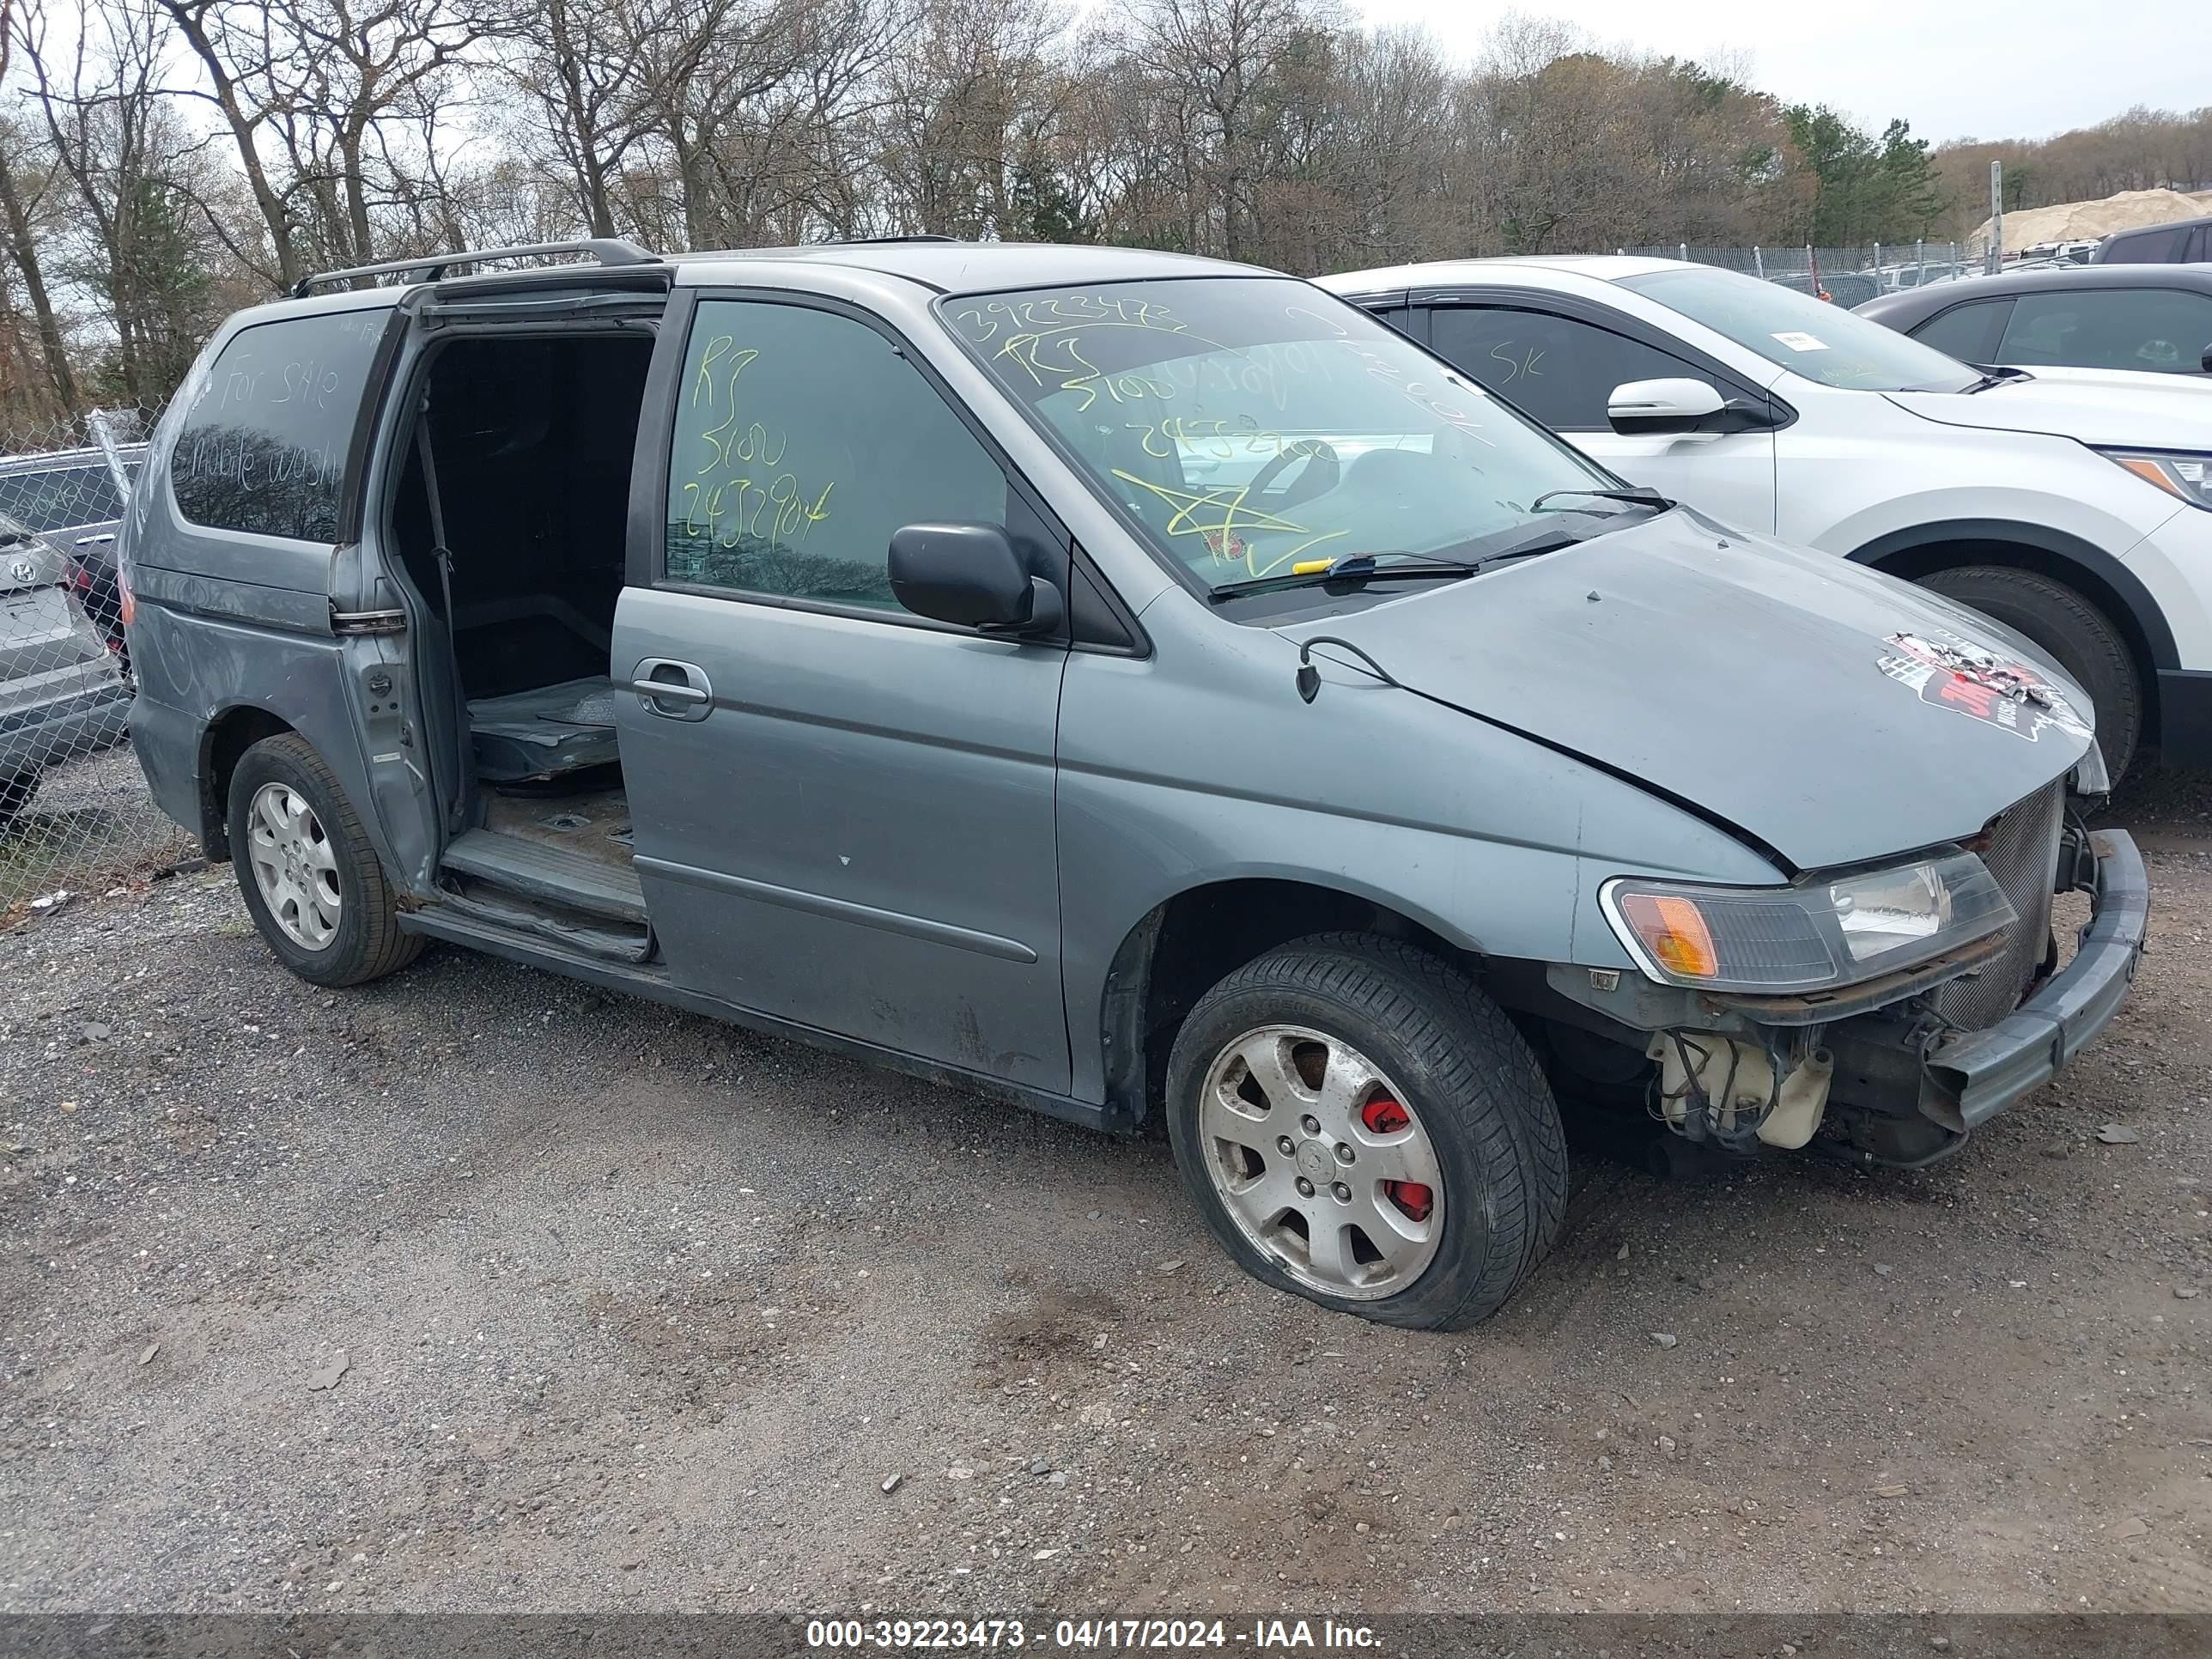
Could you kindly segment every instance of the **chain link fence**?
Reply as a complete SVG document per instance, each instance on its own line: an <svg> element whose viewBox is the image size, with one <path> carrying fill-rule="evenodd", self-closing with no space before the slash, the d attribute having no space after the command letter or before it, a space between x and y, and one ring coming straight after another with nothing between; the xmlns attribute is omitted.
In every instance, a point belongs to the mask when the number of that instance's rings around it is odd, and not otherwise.
<svg viewBox="0 0 2212 1659"><path fill-rule="evenodd" d="M1682 243L1620 248L1617 252L1637 256L1684 260L1745 272L1809 293L1824 292L1835 303L1850 308L1884 293L1983 274L1983 260L1957 242L1917 241L1851 247L1782 246L1720 247Z"/></svg>
<svg viewBox="0 0 2212 1659"><path fill-rule="evenodd" d="M0 929L87 896L146 878L197 854L193 840L155 808L129 744L125 721L133 691L116 560L117 533L156 410L114 407L78 417L0 427Z"/></svg>

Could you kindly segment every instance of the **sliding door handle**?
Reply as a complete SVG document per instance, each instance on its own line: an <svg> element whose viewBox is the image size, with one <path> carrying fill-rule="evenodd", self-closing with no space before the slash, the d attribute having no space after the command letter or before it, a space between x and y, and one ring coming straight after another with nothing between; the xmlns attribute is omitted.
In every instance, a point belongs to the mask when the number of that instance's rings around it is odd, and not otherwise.
<svg viewBox="0 0 2212 1659"><path fill-rule="evenodd" d="M629 688L638 694L647 711L660 717L690 721L704 720L713 711L713 690L706 673L695 665L668 659L643 659L636 664Z"/></svg>
<svg viewBox="0 0 2212 1659"><path fill-rule="evenodd" d="M648 700L662 700L692 704L706 703L711 701L711 692L705 689L679 682L641 679L631 682L631 688Z"/></svg>

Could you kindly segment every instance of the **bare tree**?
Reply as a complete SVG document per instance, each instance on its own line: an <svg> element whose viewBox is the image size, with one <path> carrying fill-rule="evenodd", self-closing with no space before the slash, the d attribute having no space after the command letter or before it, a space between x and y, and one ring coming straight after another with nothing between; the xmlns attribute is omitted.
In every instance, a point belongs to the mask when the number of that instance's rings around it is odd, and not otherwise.
<svg viewBox="0 0 2212 1659"><path fill-rule="evenodd" d="M622 171L646 124L647 106L643 95L643 68L653 30L635 21L634 0L546 0L538 27L516 30L500 67L509 85L521 94L529 140L550 154L554 174L573 195L578 216L590 235L618 234L617 198Z"/></svg>
<svg viewBox="0 0 2212 1659"><path fill-rule="evenodd" d="M159 15L143 6L75 4L64 12L57 51L45 0L27 0L15 14L15 46L27 68L51 155L72 197L71 231L59 240L73 275L101 295L114 334L110 347L114 379L122 395L142 403L163 398L184 372L210 319L204 300L212 281L201 244L202 232L172 182L190 143L162 91Z"/></svg>
<svg viewBox="0 0 2212 1659"><path fill-rule="evenodd" d="M885 72L878 161L887 222L895 228L971 237L1018 231L1016 197L1024 162L1036 160L1038 132L1056 115L1060 85L1049 57L1064 25L1042 0L925 0L913 38Z"/></svg>
<svg viewBox="0 0 2212 1659"><path fill-rule="evenodd" d="M0 230L4 230L7 254L25 287L40 343L42 370L53 398L64 413L73 416L82 411L82 400L46 276L33 216L44 184L30 176L23 161L27 147L9 122L0 121ZM14 0L0 0L0 85L5 85L12 68L18 21ZM9 327L11 363L21 362L20 325L9 295ZM20 372L9 376L10 390L24 386Z"/></svg>

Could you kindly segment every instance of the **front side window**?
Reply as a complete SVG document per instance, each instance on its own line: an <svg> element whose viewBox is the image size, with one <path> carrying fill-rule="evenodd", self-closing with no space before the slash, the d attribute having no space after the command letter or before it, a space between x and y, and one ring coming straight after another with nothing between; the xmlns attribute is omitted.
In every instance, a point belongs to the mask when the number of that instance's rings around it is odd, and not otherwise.
<svg viewBox="0 0 2212 1659"><path fill-rule="evenodd" d="M184 518L204 527L314 541L337 539L349 446L388 312L374 309L319 313L250 326L234 336L195 386L168 465L172 489Z"/></svg>
<svg viewBox="0 0 2212 1659"><path fill-rule="evenodd" d="M1130 282L949 298L938 303L945 322L1000 386L1060 443L1102 495L1118 506L1158 556L1215 591L1357 556L1474 558L1545 517L1547 494L1619 487L1618 481L1359 308L1291 279L1213 277Z"/></svg>
<svg viewBox="0 0 2212 1659"><path fill-rule="evenodd" d="M2154 289L2069 290L2021 296L2014 308L1996 362L2027 366L2044 364L2170 373L2203 373L2203 356L2212 344L2212 296L2189 291Z"/></svg>
<svg viewBox="0 0 2212 1659"><path fill-rule="evenodd" d="M1767 361L1820 384L1839 388L1888 392L1914 391L1960 392L1976 382L1976 373L1936 349L1832 304L1756 277L1712 267L1688 264L1620 280L1621 284L1717 332Z"/></svg>
<svg viewBox="0 0 2212 1659"><path fill-rule="evenodd" d="M1437 307L1431 312L1431 339L1436 353L1557 431L1609 431L1607 408L1612 390L1627 382L1662 378L1710 378L1678 357L1592 324L1543 312L1459 306Z"/></svg>
<svg viewBox="0 0 2212 1659"><path fill-rule="evenodd" d="M678 397L667 507L666 578L672 581L818 601L896 608L888 577L888 545L896 529L916 522L1006 523L1008 483L998 464L906 357L880 332L846 315L773 301L707 300L697 307Z"/></svg>

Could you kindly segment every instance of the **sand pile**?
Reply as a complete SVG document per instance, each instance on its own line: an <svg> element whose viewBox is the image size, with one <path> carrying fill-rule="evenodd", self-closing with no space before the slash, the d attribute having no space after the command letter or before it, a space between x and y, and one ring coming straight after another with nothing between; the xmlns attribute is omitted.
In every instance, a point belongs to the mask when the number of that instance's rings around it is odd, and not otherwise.
<svg viewBox="0 0 2212 1659"><path fill-rule="evenodd" d="M2055 204L2006 213L2003 230L2006 250L2014 251L2040 243L2099 239L2115 231L2203 216L2212 210L2207 204L2212 191L2187 194L2161 188L2120 192L2100 200ZM1966 239L1967 251L1977 253L1986 248L1990 226L1986 220Z"/></svg>

